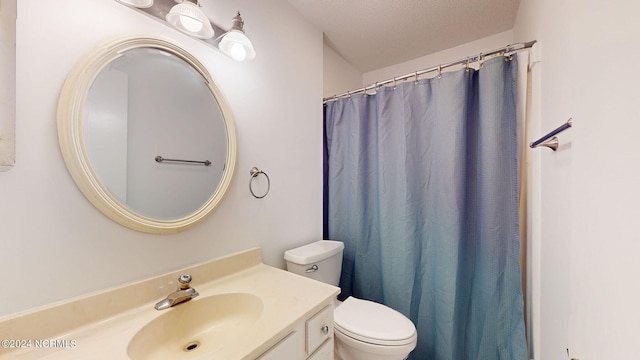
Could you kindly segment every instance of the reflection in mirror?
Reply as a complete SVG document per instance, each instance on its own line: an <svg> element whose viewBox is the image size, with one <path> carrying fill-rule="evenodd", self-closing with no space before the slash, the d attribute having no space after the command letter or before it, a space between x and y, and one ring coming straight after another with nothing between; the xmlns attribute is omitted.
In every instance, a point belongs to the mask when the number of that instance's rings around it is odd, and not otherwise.
<svg viewBox="0 0 640 360"><path fill-rule="evenodd" d="M69 170L80 189L95 206L114 220L133 229L155 233L175 232L191 227L209 213L221 199L229 184L235 166L236 150L235 131L231 114L225 101L204 67L184 50L165 40L153 37L129 37L116 40L90 54L74 68L64 85L59 104L58 123L61 149ZM160 157L166 161L156 161Z"/></svg>
<svg viewBox="0 0 640 360"><path fill-rule="evenodd" d="M183 60L165 51L146 48L139 48L127 51L101 71L91 87L85 103L83 121L83 135L88 158L99 180L115 198L133 211L148 217L165 220L182 218L196 211L213 195L223 175L227 153L227 145L225 124L218 103L209 90L202 76ZM211 162L210 166L171 162L156 162L156 156L184 159L205 159Z"/></svg>

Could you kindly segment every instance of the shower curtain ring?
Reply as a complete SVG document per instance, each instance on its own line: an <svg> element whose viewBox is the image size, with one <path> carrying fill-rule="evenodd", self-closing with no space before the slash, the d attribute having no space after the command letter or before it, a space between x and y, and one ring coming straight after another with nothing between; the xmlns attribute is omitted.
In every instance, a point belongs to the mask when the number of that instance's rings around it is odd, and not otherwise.
<svg viewBox="0 0 640 360"><path fill-rule="evenodd" d="M414 85L417 85L418 83L418 75L419 77L418 72L417 70L415 73L415 78Z"/></svg>
<svg viewBox="0 0 640 360"><path fill-rule="evenodd" d="M470 71L470 57L467 57L467 59L465 67L465 71L468 72Z"/></svg>
<svg viewBox="0 0 640 360"><path fill-rule="evenodd" d="M442 66L441 63L438 67L438 76L436 77L441 78L442 76Z"/></svg>
<svg viewBox="0 0 640 360"><path fill-rule="evenodd" d="M479 69L483 67L482 57L482 53L480 53L478 57Z"/></svg>

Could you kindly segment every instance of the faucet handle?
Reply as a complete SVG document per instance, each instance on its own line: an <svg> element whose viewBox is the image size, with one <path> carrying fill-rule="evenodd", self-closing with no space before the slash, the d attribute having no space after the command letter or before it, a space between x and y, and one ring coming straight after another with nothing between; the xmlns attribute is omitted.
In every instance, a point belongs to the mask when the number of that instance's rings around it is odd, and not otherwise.
<svg viewBox="0 0 640 360"><path fill-rule="evenodd" d="M181 290L185 290L189 288L190 287L190 283L192 279L192 277L188 274L183 274L178 278L179 288Z"/></svg>

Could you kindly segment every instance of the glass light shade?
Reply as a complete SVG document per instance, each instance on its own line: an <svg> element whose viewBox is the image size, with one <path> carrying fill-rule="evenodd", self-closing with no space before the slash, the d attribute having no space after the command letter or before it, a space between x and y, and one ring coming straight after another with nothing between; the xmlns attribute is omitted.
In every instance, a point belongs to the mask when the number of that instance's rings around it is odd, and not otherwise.
<svg viewBox="0 0 640 360"><path fill-rule="evenodd" d="M148 8L152 6L153 4L153 0L117 0L118 2L131 6L139 8Z"/></svg>
<svg viewBox="0 0 640 360"><path fill-rule="evenodd" d="M235 60L238 61L250 60L256 57L256 53L254 47L249 39L242 31L236 30L229 30L222 38L218 46L221 51Z"/></svg>
<svg viewBox="0 0 640 360"><path fill-rule="evenodd" d="M209 20L205 14L201 11L197 5L187 0L172 7L170 11L166 16L166 21L179 30L189 35L203 39L208 39L214 37L214 31Z"/></svg>

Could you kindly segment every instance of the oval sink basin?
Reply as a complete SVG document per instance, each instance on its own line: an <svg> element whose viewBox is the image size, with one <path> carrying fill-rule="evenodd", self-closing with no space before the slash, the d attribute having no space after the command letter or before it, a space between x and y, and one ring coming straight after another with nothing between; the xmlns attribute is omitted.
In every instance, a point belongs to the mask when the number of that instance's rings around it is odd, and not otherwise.
<svg viewBox="0 0 640 360"><path fill-rule="evenodd" d="M198 298L179 304L172 308L146 325L133 337L128 346L127 353L132 360L171 359L187 359L215 353L215 351L228 344L232 339L236 339L251 327L263 312L263 301L255 295L244 293L230 293Z"/></svg>

